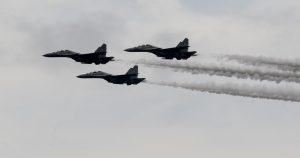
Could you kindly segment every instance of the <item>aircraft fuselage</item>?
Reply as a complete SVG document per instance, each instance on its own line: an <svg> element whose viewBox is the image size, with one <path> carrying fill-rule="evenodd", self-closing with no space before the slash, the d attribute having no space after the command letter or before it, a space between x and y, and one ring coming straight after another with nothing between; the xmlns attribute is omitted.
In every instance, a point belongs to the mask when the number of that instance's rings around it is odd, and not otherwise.
<svg viewBox="0 0 300 158"><path fill-rule="evenodd" d="M79 54L70 56L70 58L71 58L77 62L80 62L84 64L91 64L93 63L97 65L100 64L105 64L112 60L115 57L107 57L100 55L92 53L93 54Z"/></svg>
<svg viewBox="0 0 300 158"><path fill-rule="evenodd" d="M110 83L119 84L125 84L129 85L134 84L134 85L138 84L144 80L146 79L144 78L137 78L137 76L136 76L120 75L118 76L109 76L102 78L105 80Z"/></svg>
<svg viewBox="0 0 300 158"><path fill-rule="evenodd" d="M134 85L138 84L146 79L144 78L138 78L137 75L108 75L102 76L104 75L100 75L94 74L96 75L90 74L85 74L83 75L79 75L78 78L98 78L103 79L110 83L119 84L125 84L129 85L133 84Z"/></svg>
<svg viewBox="0 0 300 158"><path fill-rule="evenodd" d="M94 53L86 54L81 54L77 53L69 54L51 53L43 55L46 57L65 57L70 58L78 62L85 64L91 64L93 63L97 65L100 64L105 64L112 60L113 60L114 57L106 57L106 56Z"/></svg>
<svg viewBox="0 0 300 158"><path fill-rule="evenodd" d="M191 57L192 56L196 56L197 51L188 51L189 45L189 41L186 37L184 40L179 43L176 47L168 48L160 48L149 44L143 45L138 46L136 47L125 49L125 51L130 52L149 52L154 54L159 57L166 59L174 59L174 58L178 60L185 60Z"/></svg>
<svg viewBox="0 0 300 158"><path fill-rule="evenodd" d="M194 51L189 51L191 52L186 51L174 50L160 49L162 50L157 50L149 51L149 52L154 54L159 57L161 57L165 59L172 59L176 58L177 60L181 60L181 59L185 60L191 57L192 56L196 56L194 55L198 52Z"/></svg>

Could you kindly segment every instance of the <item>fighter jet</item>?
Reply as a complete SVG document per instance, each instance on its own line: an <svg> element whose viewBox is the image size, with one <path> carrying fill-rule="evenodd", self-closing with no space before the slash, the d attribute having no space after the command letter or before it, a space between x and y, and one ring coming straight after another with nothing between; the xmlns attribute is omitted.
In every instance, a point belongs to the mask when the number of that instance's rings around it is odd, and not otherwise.
<svg viewBox="0 0 300 158"><path fill-rule="evenodd" d="M130 52L149 52L154 54L159 57L161 57L164 59L171 59L175 58L178 60L182 60L180 59L186 60L192 56L196 56L197 51L188 51L189 44L189 40L186 38L181 42L176 46L177 47L162 49L164 48L161 48L151 45L148 44L126 49L125 51Z"/></svg>
<svg viewBox="0 0 300 158"><path fill-rule="evenodd" d="M76 62L80 62L83 64L90 64L94 63L97 65L101 64L105 64L109 62L109 61L113 61L113 58L115 57L106 57L107 49L106 51L107 47L106 44L103 44L102 46L97 49L94 53L84 54L77 53L69 50L64 50L51 53L49 53L42 56L49 57L67 57L72 59L76 61Z"/></svg>
<svg viewBox="0 0 300 158"><path fill-rule="evenodd" d="M134 67L129 69L128 72L122 75L114 75L106 73L101 71L93 72L77 76L79 78L100 78L105 80L110 83L117 84L125 84L129 85L134 84L134 85L138 84L144 80L146 79L144 78L138 78L138 67L136 64Z"/></svg>

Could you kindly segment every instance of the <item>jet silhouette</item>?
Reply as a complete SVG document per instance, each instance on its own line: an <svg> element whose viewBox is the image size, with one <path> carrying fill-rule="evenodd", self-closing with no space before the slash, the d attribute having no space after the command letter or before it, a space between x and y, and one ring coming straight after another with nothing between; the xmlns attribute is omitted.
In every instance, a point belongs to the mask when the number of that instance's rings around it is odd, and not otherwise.
<svg viewBox="0 0 300 158"><path fill-rule="evenodd" d="M196 56L197 51L188 51L189 45L189 40L186 38L175 47L165 49L154 46L147 44L148 45L143 45L131 48L125 49L125 51L130 52L149 52L154 54L159 57L161 57L164 59L171 59L175 58L178 60L186 60L192 56Z"/></svg>
<svg viewBox="0 0 300 158"><path fill-rule="evenodd" d="M109 62L109 61L113 61L113 58L115 57L106 57L107 49L107 48L106 44L103 44L102 46L97 49L94 53L84 54L77 53L69 50L64 50L51 53L46 54L42 56L49 57L65 57L70 58L74 60L83 64L93 64L93 63L97 65L101 64L105 64Z"/></svg>
<svg viewBox="0 0 300 158"><path fill-rule="evenodd" d="M110 83L117 84L125 84L129 85L134 84L134 85L138 84L146 79L144 78L138 78L138 67L136 64L134 67L129 69L126 74L120 75L114 75L106 73L101 71L93 72L77 76L79 78L98 78L103 79Z"/></svg>

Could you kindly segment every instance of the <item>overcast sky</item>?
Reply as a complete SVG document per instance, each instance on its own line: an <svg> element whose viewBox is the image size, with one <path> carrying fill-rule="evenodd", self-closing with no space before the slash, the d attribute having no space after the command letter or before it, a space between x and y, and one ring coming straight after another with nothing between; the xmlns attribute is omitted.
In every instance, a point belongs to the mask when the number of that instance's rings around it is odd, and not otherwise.
<svg viewBox="0 0 300 158"><path fill-rule="evenodd" d="M190 39L191 49L196 50L201 54L235 54L294 59L300 57L300 2L295 0L138 0L8 0L0 0L0 128L0 158L7 158L124 158L201 158L299 158L300 154L300 104L296 103L203 93L176 88L155 86L142 83L136 86L123 86L110 84L102 80L84 80L76 78L77 75L98 70L118 74L126 72L133 64L116 62L98 66L76 63L69 59L51 59L42 57L43 54L63 49L86 53L95 51L102 43L108 43L108 54L120 59L157 59L153 54L123 52L125 48L148 43L158 46L167 47L174 46L186 37ZM140 66L140 75L149 79L186 82L194 82L198 80L219 81L225 78L179 73ZM286 89L295 85L282 83L279 87ZM190 60L195 62L200 61L201 55ZM233 82L249 82L232 79ZM274 83L267 84L271 86L279 86Z"/></svg>

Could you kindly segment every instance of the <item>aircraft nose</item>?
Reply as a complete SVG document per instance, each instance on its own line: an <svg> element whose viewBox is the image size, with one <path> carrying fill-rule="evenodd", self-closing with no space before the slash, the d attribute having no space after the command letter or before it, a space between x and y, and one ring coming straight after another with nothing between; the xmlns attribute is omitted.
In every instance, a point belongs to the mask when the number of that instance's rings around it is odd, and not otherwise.
<svg viewBox="0 0 300 158"><path fill-rule="evenodd" d="M89 74L81 74L83 75L78 75L77 78L90 78L92 76Z"/></svg>
<svg viewBox="0 0 300 158"><path fill-rule="evenodd" d="M77 78L87 78L89 76L86 74L80 74L82 75L78 75Z"/></svg>
<svg viewBox="0 0 300 158"><path fill-rule="evenodd" d="M77 78L84 78L86 76L84 75L78 75Z"/></svg>
<svg viewBox="0 0 300 158"><path fill-rule="evenodd" d="M42 55L45 57L50 57L50 53L46 54Z"/></svg>
<svg viewBox="0 0 300 158"><path fill-rule="evenodd" d="M129 52L133 51L135 49L131 48L127 48L129 49L125 49L124 51Z"/></svg>
<svg viewBox="0 0 300 158"><path fill-rule="evenodd" d="M58 55L54 52L50 53L49 53L42 55L45 57L56 57Z"/></svg>

